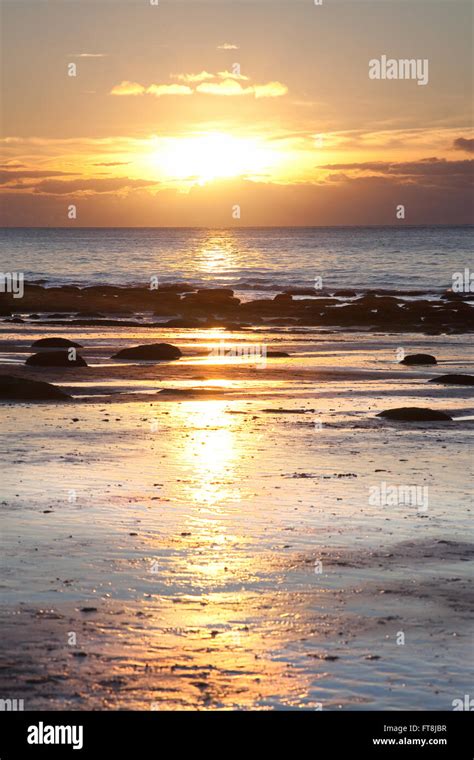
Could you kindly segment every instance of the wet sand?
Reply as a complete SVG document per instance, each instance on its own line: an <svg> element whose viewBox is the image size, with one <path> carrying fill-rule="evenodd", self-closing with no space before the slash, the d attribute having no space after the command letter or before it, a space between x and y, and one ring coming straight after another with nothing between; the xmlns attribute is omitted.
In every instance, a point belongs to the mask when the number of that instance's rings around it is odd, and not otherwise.
<svg viewBox="0 0 474 760"><path fill-rule="evenodd" d="M452 700L469 693L472 628L469 623L474 545L470 543L472 462L470 450L474 425L473 387L430 384L429 379L447 372L473 373L468 335L259 325L243 330L130 327L58 326L0 323L0 373L50 381L74 396L69 403L2 403L2 544L0 696L25 699L25 709L451 709ZM55 335L78 341L89 367L64 369L24 367L33 340ZM179 361L137 364L110 359L118 349L148 342L170 342L184 353ZM264 366L207 355L221 341L240 345L257 342L290 354L289 358L267 359ZM428 506L370 504L370 489L382 483L428 487ZM426 406L451 413L453 423L394 423L376 417L377 412L397 406ZM398 364L397 351L401 346L406 353L425 352L437 356L436 366L406 367Z"/></svg>

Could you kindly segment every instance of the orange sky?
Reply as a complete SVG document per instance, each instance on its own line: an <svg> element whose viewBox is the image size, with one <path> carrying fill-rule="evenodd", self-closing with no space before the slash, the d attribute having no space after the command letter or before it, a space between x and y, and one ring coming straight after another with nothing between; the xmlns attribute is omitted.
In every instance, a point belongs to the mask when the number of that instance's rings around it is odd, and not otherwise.
<svg viewBox="0 0 474 760"><path fill-rule="evenodd" d="M405 223L463 223L472 221L469 188L472 180L471 79L471 4L462 0L403 1L325 0L321 6L295 0L288 2L185 2L160 0L158 7L146 1L17 2L3 1L1 220L2 224L18 226L89 226L142 225L185 226L373 224L397 224L396 206L405 205ZM383 55L396 59L421 59L429 62L429 82L421 86L414 80L370 80L369 61ZM68 219L67 208L76 205L77 219Z"/></svg>

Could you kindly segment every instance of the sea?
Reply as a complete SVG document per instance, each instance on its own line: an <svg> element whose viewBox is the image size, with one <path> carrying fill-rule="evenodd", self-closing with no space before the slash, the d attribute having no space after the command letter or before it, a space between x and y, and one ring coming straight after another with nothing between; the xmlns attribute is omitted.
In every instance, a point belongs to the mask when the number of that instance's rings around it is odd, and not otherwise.
<svg viewBox="0 0 474 760"><path fill-rule="evenodd" d="M27 282L40 282L47 285L76 284L82 286L100 284L132 285L149 283L153 277L158 283L185 282L202 286L226 286L238 291L276 291L290 287L349 288L357 290L443 291L452 286L454 274L465 270L473 261L474 226L450 226L372 227L291 227L216 229L190 228L3 228L0 232L0 272L23 272Z"/></svg>

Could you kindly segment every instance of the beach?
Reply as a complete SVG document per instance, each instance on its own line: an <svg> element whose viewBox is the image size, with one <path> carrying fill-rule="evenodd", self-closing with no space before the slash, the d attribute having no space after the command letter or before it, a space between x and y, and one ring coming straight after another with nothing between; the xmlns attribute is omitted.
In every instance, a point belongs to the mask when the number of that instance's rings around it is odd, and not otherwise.
<svg viewBox="0 0 474 760"><path fill-rule="evenodd" d="M465 758L468 712L473 710L473 538L474 328L472 64L472 4L465 0L280 1L160 0L2 0L2 159L0 170L0 716L5 713L0 758L80 749L83 757L134 753L158 740L205 747L220 728L244 758L251 728L253 755L303 741L338 755L394 756L416 746L425 757Z"/></svg>
<svg viewBox="0 0 474 760"><path fill-rule="evenodd" d="M0 326L0 375L51 383L70 397L64 401L2 400L2 574L0 614L4 633L0 667L1 693L24 701L25 709L170 709L451 710L453 701L469 691L468 663L472 642L468 619L473 596L469 586L474 550L468 533L472 515L470 446L474 424L472 385L429 382L447 374L473 375L471 295L362 292L337 296L331 291L304 296L283 292L245 300L232 293L175 284L154 292L142 287L47 288L27 284L20 308L3 297L5 315ZM75 342L87 366L27 366L35 341L53 336ZM123 348L164 343L180 348L179 360L125 360L114 356ZM451 422L396 422L376 415L398 407L422 407L449 413ZM421 353L436 357L437 365L401 365L402 357ZM412 504L385 498L390 489L415 488Z"/></svg>

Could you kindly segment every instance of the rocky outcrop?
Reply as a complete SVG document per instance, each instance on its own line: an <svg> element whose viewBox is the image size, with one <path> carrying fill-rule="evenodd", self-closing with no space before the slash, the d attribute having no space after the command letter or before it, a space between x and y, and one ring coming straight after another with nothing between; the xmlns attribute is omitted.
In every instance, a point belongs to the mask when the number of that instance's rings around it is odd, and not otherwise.
<svg viewBox="0 0 474 760"><path fill-rule="evenodd" d="M85 360L80 355L70 356L69 351L59 350L49 351L31 355L26 361L25 364L29 366L46 367L61 367L65 368L80 367L86 367L88 366Z"/></svg>
<svg viewBox="0 0 474 760"><path fill-rule="evenodd" d="M428 408L410 407L404 407L400 408L395 408L378 413L376 416L391 420L413 422L417 421L421 422L434 421L452 421L452 417L446 413Z"/></svg>
<svg viewBox="0 0 474 760"><path fill-rule="evenodd" d="M474 375L454 374L447 374L440 376L436 377L429 380L430 383L438 383L450 385L459 385L474 386Z"/></svg>
<svg viewBox="0 0 474 760"><path fill-rule="evenodd" d="M155 344L141 345L121 350L111 357L117 359L149 361L158 360L177 360L183 355L179 348L170 344L164 343Z"/></svg>
<svg viewBox="0 0 474 760"><path fill-rule="evenodd" d="M32 348L68 348L72 347L77 348L82 348L82 345L68 339L52 337L53 338L45 338L37 340L32 343Z"/></svg>
<svg viewBox="0 0 474 760"><path fill-rule="evenodd" d="M404 359L399 362L400 364L409 365L433 365L438 363L436 359L433 355L419 353L405 356Z"/></svg>
<svg viewBox="0 0 474 760"><path fill-rule="evenodd" d="M0 400L17 401L47 401L51 400L66 401L70 400L70 396L55 386L45 382L4 375L0 375Z"/></svg>

